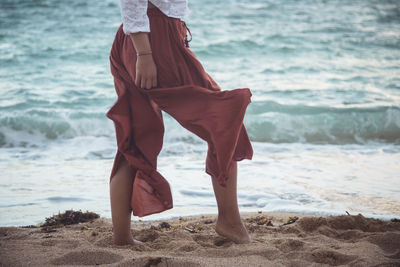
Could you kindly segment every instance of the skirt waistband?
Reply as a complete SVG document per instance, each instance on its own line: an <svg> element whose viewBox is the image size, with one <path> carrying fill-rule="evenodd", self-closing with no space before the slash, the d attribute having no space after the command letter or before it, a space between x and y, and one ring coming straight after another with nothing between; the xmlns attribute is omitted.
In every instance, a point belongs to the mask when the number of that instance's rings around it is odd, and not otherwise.
<svg viewBox="0 0 400 267"><path fill-rule="evenodd" d="M190 36L190 39L187 38L188 35L186 33L185 42L185 46L188 47L189 47L189 43L192 39L192 35L189 28L186 24L182 19L169 17L162 12L158 7L153 7L151 8L147 8L147 14L149 17L154 16L163 16L167 18L170 18L180 20L181 22L185 27Z"/></svg>

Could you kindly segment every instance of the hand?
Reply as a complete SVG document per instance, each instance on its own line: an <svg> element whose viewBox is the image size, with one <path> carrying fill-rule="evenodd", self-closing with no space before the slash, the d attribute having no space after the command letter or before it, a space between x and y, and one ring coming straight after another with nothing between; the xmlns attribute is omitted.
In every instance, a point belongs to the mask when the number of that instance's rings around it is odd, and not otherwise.
<svg viewBox="0 0 400 267"><path fill-rule="evenodd" d="M156 66L153 59L152 54L147 54L145 55L137 56L136 69L136 77L135 82L136 86L140 87L141 88L149 89L157 86L157 71Z"/></svg>

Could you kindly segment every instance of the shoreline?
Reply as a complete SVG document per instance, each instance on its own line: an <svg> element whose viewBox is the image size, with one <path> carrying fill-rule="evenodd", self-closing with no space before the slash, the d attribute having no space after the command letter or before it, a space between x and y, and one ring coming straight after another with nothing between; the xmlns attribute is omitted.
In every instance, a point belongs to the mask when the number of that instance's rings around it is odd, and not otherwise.
<svg viewBox="0 0 400 267"><path fill-rule="evenodd" d="M263 211L262 208L256 211L240 211L241 216L259 213L268 214L280 216L288 216L295 215L299 214L303 216L318 216L325 217L332 216L349 215L353 215L362 214L366 218L371 218L378 219L384 221L389 221L395 219L400 219L400 216L394 213L392 214L375 214L356 211L351 211L349 212L345 210L343 212L323 211L303 210L305 211L287 211L283 210L273 211ZM158 221L173 220L182 216L171 214L170 215L151 218L151 216L140 217L132 215L131 222L145 222ZM46 220L42 218L41 222L36 223L32 224L21 224L11 225L6 224L2 225L0 223L0 228L9 227L18 227L22 228L33 227L38 227ZM218 212L201 212L199 213L194 213L191 215L184 215L184 217L190 217L213 216L217 216ZM111 217L105 216L101 214L97 214L102 218L111 220ZM52 215L43 217L44 218L55 216L58 213L53 211ZM84 212L80 208L79 211ZM60 213L61 209L57 212Z"/></svg>
<svg viewBox="0 0 400 267"><path fill-rule="evenodd" d="M400 266L400 222L394 219L389 221L365 217L361 214L355 215L318 215L289 212L242 212L242 219L252 239L251 244L236 244L214 232L216 215L184 216L165 220L131 221L132 235L145 243L139 246L116 246L112 244L112 219L102 217L83 223L73 224L52 228L30 226L16 226L0 227L0 266L15 266L28 265L39 266L72 265L143 266L306 266L328 266L332 265L371 266L384 263L388 266Z"/></svg>

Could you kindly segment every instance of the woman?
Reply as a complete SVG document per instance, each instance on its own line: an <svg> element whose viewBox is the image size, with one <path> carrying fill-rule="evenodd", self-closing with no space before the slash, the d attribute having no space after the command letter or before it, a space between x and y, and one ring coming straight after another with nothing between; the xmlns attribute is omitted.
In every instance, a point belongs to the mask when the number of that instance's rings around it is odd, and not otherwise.
<svg viewBox="0 0 400 267"><path fill-rule="evenodd" d="M122 23L117 32L110 54L110 64L118 99L107 113L107 117L114 121L118 147L110 177L110 194L114 239L116 245L137 245L143 242L134 239L130 231L131 213L140 217L160 212L172 208L172 197L168 182L157 170L157 157L162 147L164 128L161 111L167 112L183 126L207 142L208 150L206 161L206 171L211 177L218 207L218 216L215 229L218 234L228 238L237 243L250 243L251 239L240 217L237 200L237 161L244 159L252 159L253 150L243 123L243 119L252 94L248 88L243 88L222 91L215 81L208 75L190 48L187 33L191 34L182 18L188 14L187 2L179 0L150 0L121 0Z"/></svg>

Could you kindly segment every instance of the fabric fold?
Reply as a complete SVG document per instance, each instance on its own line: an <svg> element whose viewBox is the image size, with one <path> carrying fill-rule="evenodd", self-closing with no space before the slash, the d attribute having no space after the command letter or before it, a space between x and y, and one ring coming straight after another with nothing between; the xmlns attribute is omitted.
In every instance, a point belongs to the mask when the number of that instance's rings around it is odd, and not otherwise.
<svg viewBox="0 0 400 267"><path fill-rule="evenodd" d="M251 93L248 88L220 91L212 91L206 88L194 85L185 85L180 87L150 89L145 91L158 105L161 109L169 114L181 124L185 128L192 132L208 143L209 149L214 156L207 159L206 164L209 168L209 174L217 178L221 185L225 186L227 177L230 171L231 163L242 127L242 122L244 118L247 106L250 102ZM211 162L216 160L216 165Z"/></svg>

